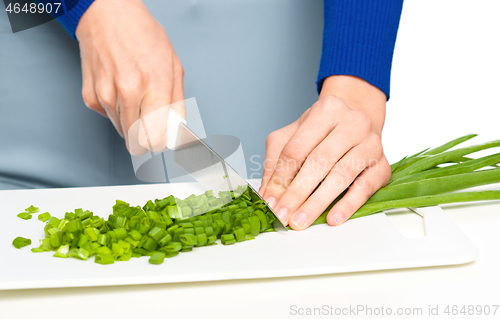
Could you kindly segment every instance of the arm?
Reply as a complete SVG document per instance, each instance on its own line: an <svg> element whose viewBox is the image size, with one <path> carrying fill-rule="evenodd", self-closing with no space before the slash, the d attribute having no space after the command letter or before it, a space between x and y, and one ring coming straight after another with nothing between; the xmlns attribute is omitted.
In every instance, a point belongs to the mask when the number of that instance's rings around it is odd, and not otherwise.
<svg viewBox="0 0 500 319"><path fill-rule="evenodd" d="M281 220L296 230L306 229L344 190L348 189L345 195L329 212L327 222L333 226L343 223L377 190L388 182L390 175L390 167L383 152L381 136L385 118L385 105L389 95L389 85L392 56L401 10L402 0L325 0L325 24L322 59L318 80L319 100L294 123L270 134L266 142L266 155L262 185L260 192L274 209Z"/></svg>
<svg viewBox="0 0 500 319"><path fill-rule="evenodd" d="M124 138L128 149L134 155L142 155L148 150L160 152L166 148L166 126L168 113L164 107L180 101L184 100L183 85L183 68L164 29L153 17L141 0L80 0L76 6L65 14L57 18L70 34L79 41L83 76L82 95L87 107L110 119L120 135ZM183 103L176 103L171 107L180 115L185 117L185 109ZM77 0L66 0L66 5Z"/></svg>

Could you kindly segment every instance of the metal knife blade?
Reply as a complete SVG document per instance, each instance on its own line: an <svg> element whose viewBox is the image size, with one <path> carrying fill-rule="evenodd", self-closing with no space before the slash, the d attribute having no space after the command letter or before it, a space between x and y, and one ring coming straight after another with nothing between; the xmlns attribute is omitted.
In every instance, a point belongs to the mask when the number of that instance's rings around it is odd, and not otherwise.
<svg viewBox="0 0 500 319"><path fill-rule="evenodd" d="M217 194L220 191L236 191L240 186L244 190L247 188L261 199L263 199L254 188L242 177L222 158L208 145L201 139L196 136L184 123L179 123L176 143L174 151L174 161L197 181L207 189L212 190ZM276 216L276 220L273 224L274 230L287 230L275 213L270 209L272 213Z"/></svg>

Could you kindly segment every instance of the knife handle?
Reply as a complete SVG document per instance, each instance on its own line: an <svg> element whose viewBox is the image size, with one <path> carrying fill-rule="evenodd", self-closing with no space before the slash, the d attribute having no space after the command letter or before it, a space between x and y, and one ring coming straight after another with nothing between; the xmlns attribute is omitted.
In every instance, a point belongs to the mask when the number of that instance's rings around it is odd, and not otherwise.
<svg viewBox="0 0 500 319"><path fill-rule="evenodd" d="M167 141L166 145L168 149L175 150L177 142L177 138L179 130L179 125L183 124L186 125L187 121L183 118L176 112L171 108L170 108L167 121Z"/></svg>

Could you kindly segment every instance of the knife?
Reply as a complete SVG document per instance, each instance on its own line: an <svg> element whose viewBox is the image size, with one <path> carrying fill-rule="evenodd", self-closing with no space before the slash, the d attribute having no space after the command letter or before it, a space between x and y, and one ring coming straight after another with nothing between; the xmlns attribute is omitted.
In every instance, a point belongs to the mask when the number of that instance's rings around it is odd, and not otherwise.
<svg viewBox="0 0 500 319"><path fill-rule="evenodd" d="M264 200L255 189L240 175L220 156L208 145L187 127L186 120L170 108L167 123L167 148L173 150L174 162L183 169L198 182L208 190L213 190L216 195L220 191L233 191L237 197L247 188L262 200ZM276 218L273 224L274 229L280 231L287 229L276 215L273 210L269 208Z"/></svg>

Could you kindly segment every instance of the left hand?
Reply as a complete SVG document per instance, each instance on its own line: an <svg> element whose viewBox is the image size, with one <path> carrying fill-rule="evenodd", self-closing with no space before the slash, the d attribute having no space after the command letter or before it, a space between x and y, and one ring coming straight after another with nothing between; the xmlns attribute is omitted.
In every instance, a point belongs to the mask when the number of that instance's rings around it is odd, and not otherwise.
<svg viewBox="0 0 500 319"><path fill-rule="evenodd" d="M266 154L262 184L259 192L277 214L281 220L295 230L303 230L310 226L327 207L345 190L350 187L346 194L330 211L327 217L328 224L333 226L341 224L360 208L375 191L387 184L391 175L390 165L384 155L381 140L381 134L385 117L386 96L382 91L359 78L348 76L333 76L325 79L319 100L295 122L270 134L266 142Z"/></svg>

